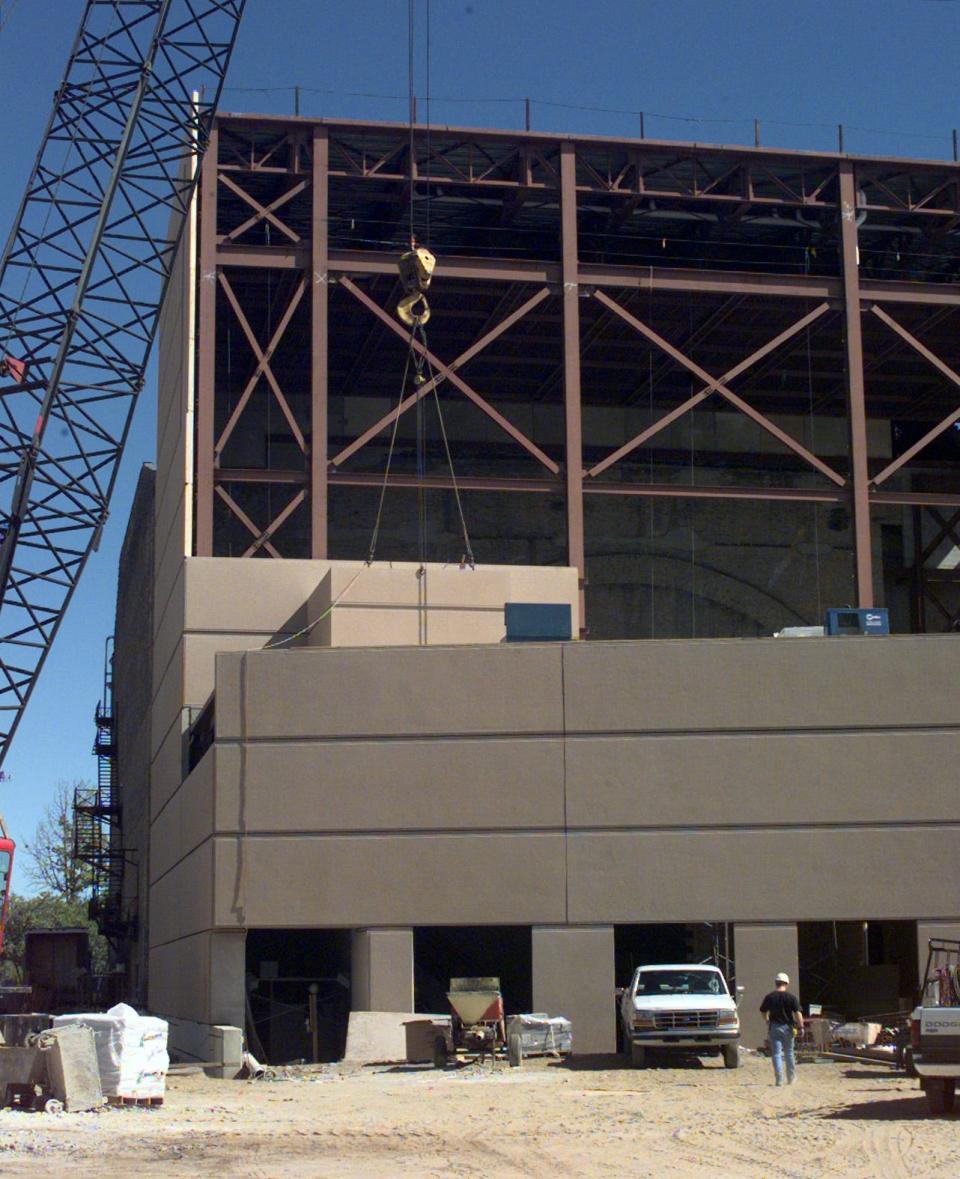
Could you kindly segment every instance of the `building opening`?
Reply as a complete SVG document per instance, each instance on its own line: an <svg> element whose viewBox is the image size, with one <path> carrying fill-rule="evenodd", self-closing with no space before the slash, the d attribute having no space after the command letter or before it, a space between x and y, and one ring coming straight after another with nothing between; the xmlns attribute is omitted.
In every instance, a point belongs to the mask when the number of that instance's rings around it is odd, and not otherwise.
<svg viewBox="0 0 960 1179"><path fill-rule="evenodd" d="M635 969L642 965L660 963L693 963L708 962L719 966L732 987L731 969L730 926L723 922L703 922L699 923L648 923L616 925L614 931L616 986L621 987L628 985Z"/></svg>
<svg viewBox="0 0 960 1179"><path fill-rule="evenodd" d="M350 1007L350 972L351 946L349 930L264 929L248 931L246 943L247 1038L252 1053L265 1063L280 1064L301 1061L331 1061L343 1058Z"/></svg>
<svg viewBox="0 0 960 1179"><path fill-rule="evenodd" d="M529 1012L532 1008L532 946L531 929L527 926L436 927L414 928L414 962L415 1010L419 1013L445 1014L450 1011L447 994L451 977L499 977L506 1015Z"/></svg>
<svg viewBox="0 0 960 1179"><path fill-rule="evenodd" d="M848 1018L868 1017L873 1020L911 1009L918 984L918 966L916 924L911 921L822 921L798 923L798 940L801 997L803 1002L821 1005L825 1014Z"/></svg>

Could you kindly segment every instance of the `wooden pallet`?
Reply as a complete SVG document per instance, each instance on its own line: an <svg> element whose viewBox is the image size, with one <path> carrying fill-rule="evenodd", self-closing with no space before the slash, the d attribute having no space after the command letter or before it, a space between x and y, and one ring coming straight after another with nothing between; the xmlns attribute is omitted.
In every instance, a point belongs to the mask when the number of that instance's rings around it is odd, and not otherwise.
<svg viewBox="0 0 960 1179"><path fill-rule="evenodd" d="M161 1096L147 1097L138 1098L134 1097L111 1095L106 1098L108 1104L112 1106L129 1107L158 1107L163 1105L165 1099Z"/></svg>

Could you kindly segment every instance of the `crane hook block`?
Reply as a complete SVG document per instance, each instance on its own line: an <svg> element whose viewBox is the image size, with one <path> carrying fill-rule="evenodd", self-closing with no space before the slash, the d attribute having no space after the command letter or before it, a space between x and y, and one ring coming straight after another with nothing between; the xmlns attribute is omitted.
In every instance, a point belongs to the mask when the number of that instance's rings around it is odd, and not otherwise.
<svg viewBox="0 0 960 1179"><path fill-rule="evenodd" d="M408 328L418 324L423 326L428 322L431 312L425 296L420 291L414 291L402 297L397 306L397 316ZM416 310L418 303L420 308Z"/></svg>
<svg viewBox="0 0 960 1179"><path fill-rule="evenodd" d="M429 287L436 262L434 255L424 247L414 247L402 255L397 263L401 284L405 292L397 307L397 315L406 326L425 325L430 316L430 309L424 294Z"/></svg>

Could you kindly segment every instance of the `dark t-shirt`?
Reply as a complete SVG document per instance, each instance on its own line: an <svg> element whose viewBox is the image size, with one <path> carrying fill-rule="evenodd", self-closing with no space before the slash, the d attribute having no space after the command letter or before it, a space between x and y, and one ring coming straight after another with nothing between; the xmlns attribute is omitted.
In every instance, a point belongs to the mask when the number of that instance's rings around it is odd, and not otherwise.
<svg viewBox="0 0 960 1179"><path fill-rule="evenodd" d="M797 997L788 991L779 991L775 990L765 996L760 1009L761 1013L769 1013L770 1024L777 1024L792 1025L796 1023L794 1013L800 1013L800 1007Z"/></svg>

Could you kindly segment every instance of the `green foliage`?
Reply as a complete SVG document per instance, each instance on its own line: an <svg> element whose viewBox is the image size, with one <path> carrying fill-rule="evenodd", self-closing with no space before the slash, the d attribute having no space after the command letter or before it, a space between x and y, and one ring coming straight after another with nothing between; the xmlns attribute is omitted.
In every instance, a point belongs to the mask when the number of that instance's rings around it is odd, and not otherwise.
<svg viewBox="0 0 960 1179"><path fill-rule="evenodd" d="M106 940L99 933L95 924L88 920L86 900L69 900L46 893L31 897L11 894L2 955L0 959L0 980L9 983L21 983L25 977L23 971L26 931L32 929L87 928L90 934L91 968L95 974L107 970L108 948Z"/></svg>
<svg viewBox="0 0 960 1179"><path fill-rule="evenodd" d="M92 881L91 868L74 857L75 816L73 806L74 792L77 786L85 787L87 783L79 782L71 784L62 781L57 783L55 795L46 808L31 841L25 844L25 850L32 856L33 866L28 870L32 881L42 891L71 902L78 901L88 894Z"/></svg>

